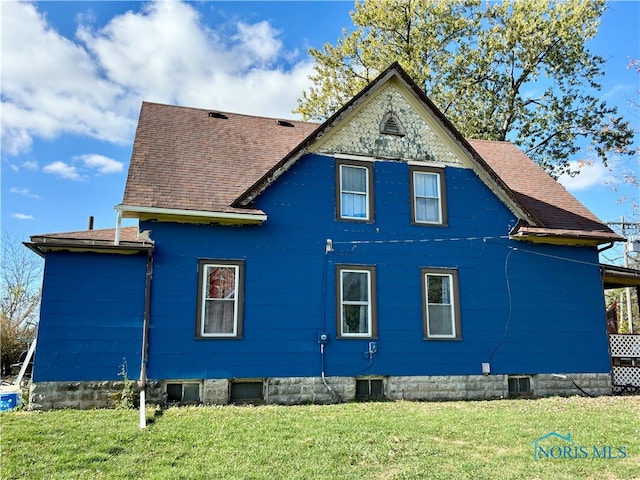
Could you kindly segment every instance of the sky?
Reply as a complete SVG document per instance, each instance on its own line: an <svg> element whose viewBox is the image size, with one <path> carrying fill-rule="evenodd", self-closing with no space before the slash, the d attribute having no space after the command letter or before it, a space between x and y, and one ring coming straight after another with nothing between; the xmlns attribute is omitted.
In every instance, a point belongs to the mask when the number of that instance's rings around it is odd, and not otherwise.
<svg viewBox="0 0 640 480"><path fill-rule="evenodd" d="M349 14L354 2L331 1L193 2L61 1L19 2L0 0L1 52L1 230L22 241L31 235L87 229L89 215L95 218L94 228L113 228L117 217L113 207L122 200L133 138L142 100L256 115L296 119L292 111L303 91L309 89L313 65L307 49L337 42L343 28L353 26ZM630 59L640 59L640 1L614 1L604 13L598 35L588 43L589 50L607 59L601 99L614 106L640 131L640 74L629 67ZM602 220L608 222L633 217L632 203L640 203L639 189L619 182L621 170L639 173L638 157L623 162L613 157L607 168L598 162L584 167L576 178L561 177L563 185ZM635 145L640 147L640 134L636 134Z"/></svg>

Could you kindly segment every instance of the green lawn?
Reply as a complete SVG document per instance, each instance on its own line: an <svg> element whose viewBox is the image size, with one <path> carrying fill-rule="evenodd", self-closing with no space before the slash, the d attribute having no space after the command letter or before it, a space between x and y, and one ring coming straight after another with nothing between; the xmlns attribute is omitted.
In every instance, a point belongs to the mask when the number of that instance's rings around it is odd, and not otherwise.
<svg viewBox="0 0 640 480"><path fill-rule="evenodd" d="M544 479L640 479L640 396L621 397L579 398L429 403L405 402L354 403L324 406L196 407L148 411L149 425L145 431L138 428L138 413L134 410L55 411L43 412L12 411L0 414L2 456L0 478L9 479L334 479L499 479L503 478ZM591 457L593 445L601 452L611 445L613 454L618 454L617 447L625 447L626 458L545 458L535 461L533 440L553 431L565 436L569 431L576 446L585 447ZM548 439L547 452L554 445L564 445L557 439Z"/></svg>

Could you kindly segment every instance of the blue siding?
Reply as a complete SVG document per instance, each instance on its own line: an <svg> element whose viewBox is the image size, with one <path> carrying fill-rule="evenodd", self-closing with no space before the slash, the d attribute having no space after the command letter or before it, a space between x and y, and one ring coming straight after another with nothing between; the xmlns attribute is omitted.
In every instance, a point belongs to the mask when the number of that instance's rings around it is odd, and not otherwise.
<svg viewBox="0 0 640 480"><path fill-rule="evenodd" d="M317 336L324 329L330 337L325 356L326 375L444 375L481 373L481 363L490 361L493 374L609 372L609 363L604 314L604 302L596 249L528 244L504 239L517 219L469 169L446 167L448 227L411 225L408 164L383 160L374 163L374 223L336 221L334 158L308 154L259 197L256 204L270 216L261 226L220 226L142 222L141 229L148 230L156 243L149 339L149 378L162 379L305 376L319 376L322 366ZM116 380L124 357L128 362L130 378L137 378L144 307L145 255L127 256L104 254L48 253L46 263L40 328L34 375L34 381ZM195 339L198 260L202 258L245 260L244 332L243 339ZM364 356L368 340L336 339L336 268L340 264L375 265L377 281L378 352L371 363ZM462 339L458 341L424 341L420 269L424 267L457 268L461 300ZM326 239L333 239L335 251L325 254Z"/></svg>
<svg viewBox="0 0 640 480"><path fill-rule="evenodd" d="M135 379L139 376L146 265L146 256L80 253L48 253L46 257L38 341L34 364L33 381L51 381L117 380L124 358L127 362L129 378Z"/></svg>
<svg viewBox="0 0 640 480"><path fill-rule="evenodd" d="M400 162L375 161L375 223L365 224L335 220L334 159L312 154L301 160L257 199L257 205L270 216L262 226L227 227L144 222L140 228L151 230L155 245L149 372L151 378L188 378L315 376L322 370L317 335L323 328L331 334L325 357L326 375L396 374L402 375L480 374L482 362L491 361L493 373L608 372L609 368L605 330L603 296L596 249L522 244L503 238L517 220L471 170L446 167L448 227L411 226L408 164ZM245 259L244 337L240 340L195 339L197 264L199 258ZM378 349L371 365L362 357L367 348L367 340L336 340L335 267L342 263L377 266ZM420 267L458 268L462 323L462 341L423 341ZM335 251L325 255L325 239L333 239ZM350 243L361 240L379 243Z"/></svg>

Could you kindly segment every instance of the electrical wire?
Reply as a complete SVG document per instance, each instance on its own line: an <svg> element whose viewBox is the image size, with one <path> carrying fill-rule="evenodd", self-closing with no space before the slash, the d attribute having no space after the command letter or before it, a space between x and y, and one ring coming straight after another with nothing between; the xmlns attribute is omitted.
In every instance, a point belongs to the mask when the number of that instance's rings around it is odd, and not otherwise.
<svg viewBox="0 0 640 480"><path fill-rule="evenodd" d="M512 316L512 299L510 281L508 273L508 265L509 259L512 253L519 249L515 248L509 251L505 259L504 270L506 284L508 297L508 311L507 318L505 324L505 328L502 337L494 349L491 353L488 358L488 362L490 363L493 357L502 345L507 336Z"/></svg>
<svg viewBox="0 0 640 480"><path fill-rule="evenodd" d="M433 238L413 239L398 239L376 240L362 240L340 241L332 241L333 245L341 244L345 245L375 244L394 244L401 243L405 244L416 243L441 242L454 241L466 241L481 240L486 241L492 239L508 239L509 235L505 235L501 236L484 236L462 237Z"/></svg>

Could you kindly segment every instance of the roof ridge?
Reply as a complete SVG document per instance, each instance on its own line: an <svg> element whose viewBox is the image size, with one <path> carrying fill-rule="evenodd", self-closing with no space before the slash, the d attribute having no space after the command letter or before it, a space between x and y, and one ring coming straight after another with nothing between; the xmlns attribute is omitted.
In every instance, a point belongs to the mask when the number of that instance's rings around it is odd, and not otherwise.
<svg viewBox="0 0 640 480"><path fill-rule="evenodd" d="M182 109L205 112L215 112L227 115L232 115L232 116L276 121L279 120L283 120L300 124L316 125L320 125L320 122L311 122L298 119L289 118L278 116L255 115L243 113L229 111L212 108L195 107L191 106L170 104L166 103L142 100L142 104L152 105Z"/></svg>

